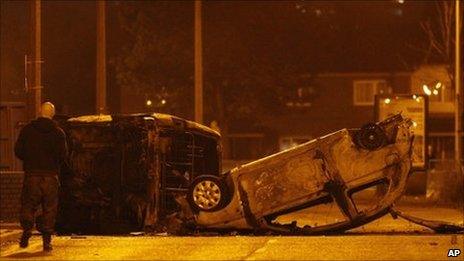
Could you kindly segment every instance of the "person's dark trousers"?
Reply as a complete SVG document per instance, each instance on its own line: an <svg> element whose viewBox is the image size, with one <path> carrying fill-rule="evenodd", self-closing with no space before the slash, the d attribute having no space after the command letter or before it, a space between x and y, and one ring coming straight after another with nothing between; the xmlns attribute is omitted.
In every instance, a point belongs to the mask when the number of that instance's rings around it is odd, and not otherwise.
<svg viewBox="0 0 464 261"><path fill-rule="evenodd" d="M27 173L24 178L21 199L22 206L21 204L20 222L23 229L23 235L20 244L21 247L27 247L27 242L34 226L34 222L35 214L39 207L42 207L42 216L37 228L42 234L44 241L44 250L51 249L51 236L53 233L54 229L58 203L58 196L59 184L57 176L49 175L35 175L32 173Z"/></svg>

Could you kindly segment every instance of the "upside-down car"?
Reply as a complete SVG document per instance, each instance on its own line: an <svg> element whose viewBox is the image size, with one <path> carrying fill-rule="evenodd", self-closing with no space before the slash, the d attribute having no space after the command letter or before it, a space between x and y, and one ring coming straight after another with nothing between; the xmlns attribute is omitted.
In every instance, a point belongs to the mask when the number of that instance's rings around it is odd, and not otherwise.
<svg viewBox="0 0 464 261"><path fill-rule="evenodd" d="M238 167L220 176L210 175L200 175L194 179L186 197L178 197L177 201L183 206L184 213L183 218L201 228L254 230L275 231L281 233L295 233L312 234L344 231L367 223L388 213L392 204L403 194L411 164L413 134L410 130L411 121L398 114L380 122L368 124L359 129L343 129L292 148ZM321 225L300 227L295 224L280 224L277 220L279 216L331 202L337 206L342 214L343 219ZM358 192L383 183L385 191L376 203L367 208L360 209L353 200L352 195Z"/></svg>

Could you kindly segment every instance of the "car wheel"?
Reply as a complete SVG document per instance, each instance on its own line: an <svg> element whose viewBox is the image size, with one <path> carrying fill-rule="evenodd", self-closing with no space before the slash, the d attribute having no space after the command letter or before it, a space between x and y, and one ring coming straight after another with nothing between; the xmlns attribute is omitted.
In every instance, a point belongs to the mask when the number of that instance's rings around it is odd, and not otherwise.
<svg viewBox="0 0 464 261"><path fill-rule="evenodd" d="M372 123L367 123L369 124L364 125L359 131L356 136L356 142L358 146L364 149L371 150L375 150L381 147L386 144L387 140L386 134L382 128L376 124Z"/></svg>
<svg viewBox="0 0 464 261"><path fill-rule="evenodd" d="M195 178L189 188L188 200L191 206L196 210L204 211L209 212L215 211L225 206L228 196L227 186L225 184L223 180L216 176L208 175L203 175Z"/></svg>

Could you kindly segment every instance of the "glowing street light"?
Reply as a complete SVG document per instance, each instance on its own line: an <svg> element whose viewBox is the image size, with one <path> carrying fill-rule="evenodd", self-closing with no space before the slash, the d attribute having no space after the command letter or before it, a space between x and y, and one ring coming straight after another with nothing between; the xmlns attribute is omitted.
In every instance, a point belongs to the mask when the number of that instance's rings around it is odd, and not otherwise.
<svg viewBox="0 0 464 261"><path fill-rule="evenodd" d="M432 95L432 92L427 85L424 84L423 86L423 90L425 94L429 96Z"/></svg>
<svg viewBox="0 0 464 261"><path fill-rule="evenodd" d="M151 106L152 105L152 101L149 99L147 100L146 101L146 106Z"/></svg>
<svg viewBox="0 0 464 261"><path fill-rule="evenodd" d="M433 94L434 95L438 95L439 93L439 89L444 86L443 85L442 83L438 81L433 88L429 88L429 86L425 84L423 86L423 90L425 94L429 96Z"/></svg>

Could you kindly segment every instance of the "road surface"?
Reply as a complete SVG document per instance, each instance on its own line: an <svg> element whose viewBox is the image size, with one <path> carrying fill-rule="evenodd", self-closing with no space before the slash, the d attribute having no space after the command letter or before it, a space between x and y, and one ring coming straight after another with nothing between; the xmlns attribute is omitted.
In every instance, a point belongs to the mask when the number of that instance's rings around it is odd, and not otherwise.
<svg viewBox="0 0 464 261"><path fill-rule="evenodd" d="M199 260L211 259L216 260L236 259L245 260L273 260L277 259L296 260L322 260L326 259L353 260L441 260L446 259L449 249L463 249L464 243L464 235L409 235L401 234L379 235L359 235L326 236L308 237L282 237L278 236L268 237L239 236L201 237L97 237L57 237L54 241L54 251L48 254L41 251L41 242L38 236L32 239L30 247L26 250L21 250L15 245L2 250L2 259L23 259L78 260L101 259L105 260L118 259L130 260L139 259L167 259L172 260L176 259ZM463 260L463 255L452 259Z"/></svg>
<svg viewBox="0 0 464 261"><path fill-rule="evenodd" d="M122 259L203 260L207 259L220 260L268 260L272 259L303 260L351 260L355 259L368 260L464 260L464 254L454 258L447 258L449 249L459 249L464 252L464 234L439 235L426 229L403 220L395 220L390 216L386 216L378 220L344 234L329 236L249 236L232 235L212 236L195 236L185 237L161 235L157 236L62 236L53 238L54 250L49 254L42 252L42 248L40 235L35 235L32 239L28 249L20 249L16 243L2 244L0 259L5 260L33 259L56 260L85 260L94 259L107 260ZM441 208L415 207L401 209L415 215L455 222L460 222L463 218L461 210ZM285 219L300 218L308 213L300 212L284 218Z"/></svg>

